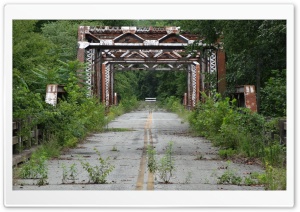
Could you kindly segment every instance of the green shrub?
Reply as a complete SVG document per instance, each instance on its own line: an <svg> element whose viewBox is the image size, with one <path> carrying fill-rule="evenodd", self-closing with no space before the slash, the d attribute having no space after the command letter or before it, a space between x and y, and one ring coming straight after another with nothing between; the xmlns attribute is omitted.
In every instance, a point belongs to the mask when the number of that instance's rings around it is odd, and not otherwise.
<svg viewBox="0 0 300 212"><path fill-rule="evenodd" d="M47 158L42 151L42 154L33 154L30 159L31 160L26 161L25 164L22 165L19 171L19 177L25 179L42 179L41 182L42 184L47 177L48 173L47 162Z"/></svg>
<svg viewBox="0 0 300 212"><path fill-rule="evenodd" d="M233 148L228 148L230 149L220 149L219 152L220 157L224 159L227 159L231 157L236 154L237 151L232 149Z"/></svg>
<svg viewBox="0 0 300 212"><path fill-rule="evenodd" d="M263 161L266 168L267 175L265 177L261 175L259 181L268 187L266 189L276 189L276 183L279 183L278 188L284 188L285 177L280 174L278 170L285 170L286 156L285 147L280 144L275 134L278 133L278 118L268 119L257 113L252 112L246 108L235 108L235 100L230 101L228 98L223 99L222 100L218 94L215 99L210 98L203 94L204 102L200 102L190 116L189 119L190 124L195 131L200 135L209 138L213 143L213 144L222 148L219 152L219 155L224 158L228 158L234 154L238 154L242 156L253 158L258 158ZM231 177L230 173L226 173L219 181L224 182L231 181ZM246 183L247 184L251 183L249 179Z"/></svg>
<svg viewBox="0 0 300 212"><path fill-rule="evenodd" d="M109 163L109 158L103 159L100 154L100 153L96 148L95 150L98 156L98 162L100 163L94 166L93 166L89 163L85 161L81 161L81 163L84 169L88 172L90 181L92 183L99 184L103 184L107 182L107 176L113 171L114 167L114 166Z"/></svg>

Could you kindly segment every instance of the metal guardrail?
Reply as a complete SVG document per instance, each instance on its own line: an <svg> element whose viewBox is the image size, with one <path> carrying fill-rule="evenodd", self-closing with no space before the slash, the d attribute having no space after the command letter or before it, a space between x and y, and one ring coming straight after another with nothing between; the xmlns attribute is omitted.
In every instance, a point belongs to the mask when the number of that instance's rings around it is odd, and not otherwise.
<svg viewBox="0 0 300 212"><path fill-rule="evenodd" d="M148 102L156 102L156 98L145 98L145 101Z"/></svg>

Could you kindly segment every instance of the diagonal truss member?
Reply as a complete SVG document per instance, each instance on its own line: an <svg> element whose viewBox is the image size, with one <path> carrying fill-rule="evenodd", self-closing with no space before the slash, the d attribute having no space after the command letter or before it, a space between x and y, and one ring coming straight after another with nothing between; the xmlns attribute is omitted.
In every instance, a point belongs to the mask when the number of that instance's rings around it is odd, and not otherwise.
<svg viewBox="0 0 300 212"><path fill-rule="evenodd" d="M224 93L226 88L225 73L225 53L222 49L218 49L213 46L207 46L195 35L185 32L180 32L180 27L115 27L103 26L99 27L85 26L78 27L78 52L77 56L78 60L87 64L86 70L79 70L79 72L87 72L87 83L90 90L90 94L99 98L107 106L113 105L114 100L113 96L114 86L114 71L139 70L146 70L150 71L154 70L167 71L186 71L188 86L187 88L186 103L188 107L193 108L200 99L200 91L205 91L208 85L205 81L205 73L215 73L217 78L215 87L219 93ZM189 54L185 47L198 41L197 45L203 46L203 51L195 51Z"/></svg>

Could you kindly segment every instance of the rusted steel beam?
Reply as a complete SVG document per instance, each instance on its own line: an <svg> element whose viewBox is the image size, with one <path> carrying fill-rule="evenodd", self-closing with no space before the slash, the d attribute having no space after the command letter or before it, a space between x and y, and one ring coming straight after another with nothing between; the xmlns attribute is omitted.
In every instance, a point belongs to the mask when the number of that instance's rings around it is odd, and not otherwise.
<svg viewBox="0 0 300 212"><path fill-rule="evenodd" d="M117 68L119 69L114 69L114 71L186 71L186 69L179 69L173 68L175 69L169 68Z"/></svg>
<svg viewBox="0 0 300 212"><path fill-rule="evenodd" d="M150 45L128 45L130 44L125 45L119 44L121 45L102 45L95 43L90 43L88 47L86 48L92 48L99 49L97 48L106 49L118 49L135 50L133 49L146 50L150 49L157 50L163 49L178 50L183 50L185 49L187 45L154 45L156 46Z"/></svg>
<svg viewBox="0 0 300 212"><path fill-rule="evenodd" d="M218 70L217 74L217 78L218 86L217 84L218 90L218 91L220 94L225 95L224 94L226 90L226 66L225 55L225 51L223 50L218 50L217 53L217 70Z"/></svg>
<svg viewBox="0 0 300 212"><path fill-rule="evenodd" d="M183 102L184 107L187 108L187 93L184 93L184 97Z"/></svg>
<svg viewBox="0 0 300 212"><path fill-rule="evenodd" d="M188 71L187 69L188 74L187 79L187 107L189 110L192 104L192 97L191 99L192 94L191 96L192 88L191 90L192 83L191 78L192 80L191 75L192 75L191 72L191 65L188 65Z"/></svg>
<svg viewBox="0 0 300 212"><path fill-rule="evenodd" d="M109 105L113 105L114 99L114 74L113 67L111 64L110 69L110 75L109 90Z"/></svg>
<svg viewBox="0 0 300 212"><path fill-rule="evenodd" d="M121 63L119 64L126 63L175 63L191 63L199 60L199 58L180 58L168 59L150 58L103 58L103 61L106 61L112 63Z"/></svg>
<svg viewBox="0 0 300 212"><path fill-rule="evenodd" d="M200 97L200 65L198 62L196 65L196 105L199 101Z"/></svg>
<svg viewBox="0 0 300 212"><path fill-rule="evenodd" d="M102 95L101 100L102 98L102 103L105 104L105 90L106 92L105 84L106 75L105 77L106 66L106 63L102 63L101 71L102 77L101 75L102 81Z"/></svg>
<svg viewBox="0 0 300 212"><path fill-rule="evenodd" d="M99 100L101 96L101 66L101 49L100 51L96 50L95 55L95 61L99 61L97 62L95 62L95 71L94 76L95 74L94 84L95 82L94 87L94 94Z"/></svg>

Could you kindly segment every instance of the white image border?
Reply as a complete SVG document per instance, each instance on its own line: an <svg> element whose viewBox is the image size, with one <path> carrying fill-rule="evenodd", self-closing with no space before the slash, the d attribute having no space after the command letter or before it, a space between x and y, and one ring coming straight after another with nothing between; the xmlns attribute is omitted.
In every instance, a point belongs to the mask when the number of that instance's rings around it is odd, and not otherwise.
<svg viewBox="0 0 300 212"><path fill-rule="evenodd" d="M294 186L294 97L294 6L290 4L111 4L107 4L7 4L4 8L4 95L5 102L4 107L4 117L5 123L10 123L12 119L12 20L21 19L76 19L84 19L88 20L103 19L214 19L283 19L287 20L287 116L288 133L287 164L287 191L156 191L152 192L144 191L30 191L12 191L12 159L11 154L12 150L11 139L12 125L4 125L4 178L4 203L6 207L293 207L295 195Z"/></svg>

